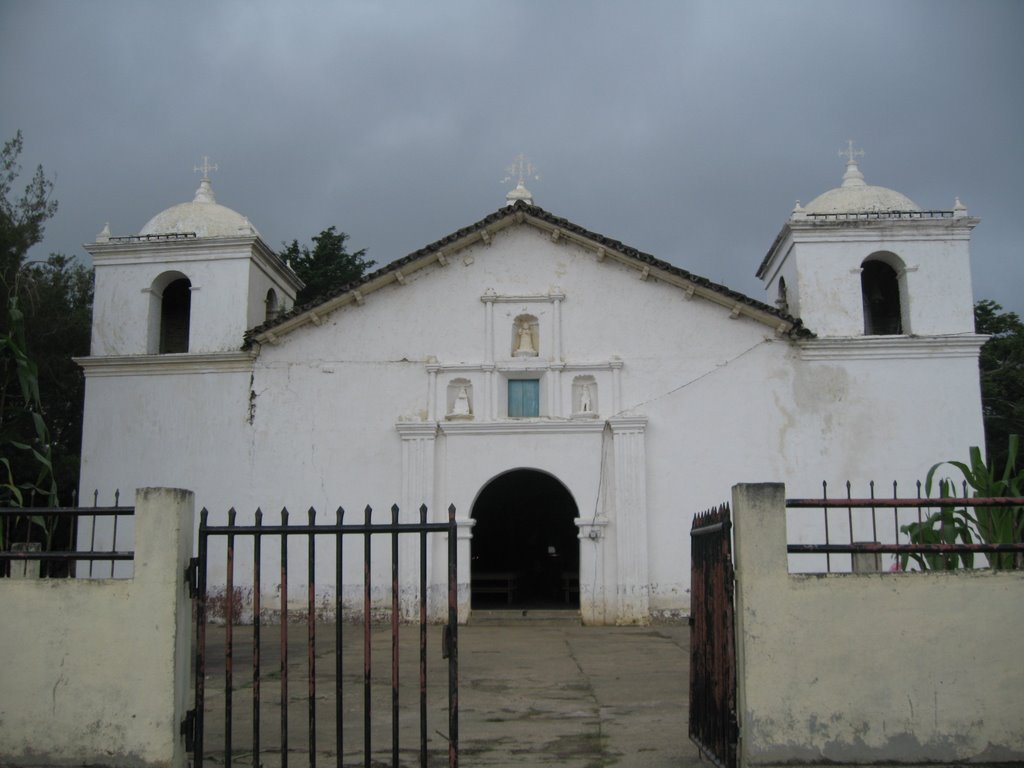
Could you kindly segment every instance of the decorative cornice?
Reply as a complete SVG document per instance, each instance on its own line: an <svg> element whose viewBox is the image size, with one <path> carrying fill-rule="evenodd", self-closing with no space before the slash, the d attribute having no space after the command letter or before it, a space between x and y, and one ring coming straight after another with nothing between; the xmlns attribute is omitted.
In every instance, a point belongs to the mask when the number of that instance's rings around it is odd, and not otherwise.
<svg viewBox="0 0 1024 768"><path fill-rule="evenodd" d="M496 362L495 367L498 372L507 373L515 373L538 372L550 370L552 366L552 361L540 360L535 357L523 357L515 360L504 362Z"/></svg>
<svg viewBox="0 0 1024 768"><path fill-rule="evenodd" d="M594 517L592 518L575 518L573 522L579 529L578 538L581 540L599 541L605 536L605 529L609 524L609 519L602 517Z"/></svg>
<svg viewBox="0 0 1024 768"><path fill-rule="evenodd" d="M520 434L564 434L599 433L603 431L604 421L580 420L520 419L516 420L489 422L445 422L438 425L441 432L447 435L497 435Z"/></svg>
<svg viewBox="0 0 1024 768"><path fill-rule="evenodd" d="M977 358L981 347L989 337L982 335L965 334L961 335L928 336L878 336L823 338L796 341L801 359L810 361L829 360L933 358Z"/></svg>
<svg viewBox="0 0 1024 768"><path fill-rule="evenodd" d="M788 220L782 227L758 268L756 274L763 279L771 264L779 258L781 250L790 251L789 239L797 240L802 243L837 242L876 242L884 240L894 242L929 240L969 240L971 230L981 222L979 218L968 216L954 216L952 212L943 212L941 217L929 218L920 216L937 212L916 212L920 217L889 217L885 214L820 214L814 218L802 216Z"/></svg>
<svg viewBox="0 0 1024 768"><path fill-rule="evenodd" d="M576 371L590 371L611 370L623 367L623 361L619 359L600 361L586 361L567 363L561 361L543 360L533 357L497 362L463 363L445 363L431 362L426 364L426 370L431 373L456 372L487 372L496 370L503 373L517 373L553 370Z"/></svg>
<svg viewBox="0 0 1024 768"><path fill-rule="evenodd" d="M434 438L437 436L438 426L436 422L396 422L395 427L403 440L407 440L429 438Z"/></svg>
<svg viewBox="0 0 1024 768"><path fill-rule="evenodd" d="M564 301L566 297L565 292L553 292L546 294L524 295L500 295L490 291L484 293L480 298L481 302L488 303L552 303L555 301Z"/></svg>
<svg viewBox="0 0 1024 768"><path fill-rule="evenodd" d="M622 432L644 432L648 421L647 416L637 415L625 415L609 418L607 421L613 432L617 433Z"/></svg>
<svg viewBox="0 0 1024 768"><path fill-rule="evenodd" d="M183 374L252 372L256 355L249 352L199 354L192 353L126 356L97 356L72 358L81 367L87 377L163 375L179 375Z"/></svg>
<svg viewBox="0 0 1024 768"><path fill-rule="evenodd" d="M266 264L296 291L305 285L277 254L259 236L248 236L216 238L186 238L158 236L135 238L121 242L115 241L90 243L83 246L92 257L96 266L117 266L179 262L249 259Z"/></svg>

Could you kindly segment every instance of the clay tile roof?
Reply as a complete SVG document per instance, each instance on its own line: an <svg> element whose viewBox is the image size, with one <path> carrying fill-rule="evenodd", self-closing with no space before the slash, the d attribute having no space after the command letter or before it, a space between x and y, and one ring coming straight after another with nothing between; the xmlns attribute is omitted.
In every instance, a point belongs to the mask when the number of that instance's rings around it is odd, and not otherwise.
<svg viewBox="0 0 1024 768"><path fill-rule="evenodd" d="M540 221L628 258L676 276L692 284L709 290L737 304L741 304L778 318L781 323L791 327L790 335L802 337L814 335L802 326L801 321L771 306L681 268L677 267L619 241L591 231L550 213L539 207L519 200L496 211L473 224L455 231L442 238L380 268L356 281L342 286L308 303L296 306L272 320L255 327L246 333L243 348L249 349L259 335L285 325L294 319L345 294L356 290L425 257L444 251L448 247L485 230L491 225L517 216L523 219L527 217Z"/></svg>

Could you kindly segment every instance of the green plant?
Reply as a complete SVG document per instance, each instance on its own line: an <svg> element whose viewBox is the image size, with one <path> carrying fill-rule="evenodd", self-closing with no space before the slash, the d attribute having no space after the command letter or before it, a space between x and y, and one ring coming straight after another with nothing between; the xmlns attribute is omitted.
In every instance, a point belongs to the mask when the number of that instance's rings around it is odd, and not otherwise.
<svg viewBox="0 0 1024 768"><path fill-rule="evenodd" d="M989 506L957 508L944 506L924 521L903 526L902 530L909 535L911 542L925 544L943 543L948 544L981 542L989 544L1011 544L1024 542L1024 506ZM1021 497L1024 490L1024 469L1017 470L1016 465L1020 440L1018 435L1009 435L1005 464L1002 471L997 470L996 461L985 463L979 447L970 447L970 464L957 461L941 462L931 467L926 477L925 490L930 497L938 469L947 464L959 470L967 487L971 489L973 498ZM971 568L974 562L971 553L938 553L902 555L902 567L912 558L923 569L951 569L959 567ZM1000 552L986 555L993 569L1020 568L1024 563L1020 553ZM939 499L956 497L956 487L952 479L941 476L938 480L938 495Z"/></svg>
<svg viewBox="0 0 1024 768"><path fill-rule="evenodd" d="M0 430L0 445L30 454L37 468L36 479L31 482L16 483L11 462L7 457L0 458L5 477L0 478L0 506L23 507L25 492L42 494L51 506L58 504L48 430L41 412L37 368L27 351L25 340L24 316L19 307L17 296L11 294L8 307L9 330L0 336L0 353L14 364L19 384L22 409L30 418L34 434L28 443L6 429ZM27 515L28 525L38 527L43 531L45 549L49 549L54 532L53 525L48 525L46 518L40 515ZM0 526L0 547L4 546L4 526ZM17 526L19 518L15 518L11 524Z"/></svg>
<svg viewBox="0 0 1024 768"><path fill-rule="evenodd" d="M24 316L20 309L17 296L11 294L8 309L10 328L6 334L0 334L0 354L9 355L14 364L20 389L22 410L30 419L34 435L28 442L4 431L2 437L3 443L17 450L31 453L37 467L36 481L21 486L23 490L32 490L45 496L51 505L56 505L57 490L54 479L49 434L42 412L40 398L37 366L28 353L25 339Z"/></svg>
<svg viewBox="0 0 1024 768"><path fill-rule="evenodd" d="M912 544L942 544L973 543L972 529L963 515L964 510L951 507L943 507L937 512L933 513L922 521L903 526L902 529L909 537ZM909 560L914 560L922 570L954 570L961 567L969 569L973 567L973 552L950 553L909 553L901 556L901 570L906 570ZM946 483L942 482L939 486L944 488ZM941 494L948 498L948 494Z"/></svg>

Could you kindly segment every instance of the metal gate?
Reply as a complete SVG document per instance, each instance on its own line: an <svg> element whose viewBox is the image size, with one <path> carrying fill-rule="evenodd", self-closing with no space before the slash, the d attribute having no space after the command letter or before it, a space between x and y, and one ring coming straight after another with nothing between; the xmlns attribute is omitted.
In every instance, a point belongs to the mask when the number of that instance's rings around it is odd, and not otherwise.
<svg viewBox="0 0 1024 768"><path fill-rule="evenodd" d="M691 646L689 720L689 737L714 764L728 768L737 766L737 740L734 610L734 575L731 551L731 522L729 505L724 504L719 507L694 516L691 532Z"/></svg>
<svg viewBox="0 0 1024 768"><path fill-rule="evenodd" d="M458 689L456 527L454 506L449 506L447 522L428 523L426 505L419 508L419 522L398 523L399 509L393 505L389 522L374 523L368 506L362 524L343 523L344 511L338 508L334 522L318 522L312 508L305 524L290 524L287 508L277 525L267 525L258 509L251 524L239 524L235 510L229 510L227 525L210 525L206 508L201 511L197 557L192 560L188 578L193 589L196 632L194 678L195 707L182 725L193 768L202 768L207 760L227 766L243 762L256 768L287 767L291 758L304 760L313 768L319 760L339 766L348 765L429 764L458 766ZM447 625L429 628L427 613L428 536L447 533ZM400 540L418 539L418 623L401 624L400 583ZM362 537L362 612L343 605L343 566L347 539ZM288 606L289 549L295 561L296 539L305 553L307 599L304 607ZM279 599L264 605L261 566L265 543L279 547ZM382 548L381 538L390 544L390 586L372 583L372 553ZM208 563L211 546L225 547L224 589L209 590ZM317 553L322 564L333 555L332 600L317 594ZM433 747L427 709L442 710L447 706L447 734L433 724ZM404 639L407 659L418 645L418 678L400 663ZM418 699L418 714L400 706L400 692ZM429 666L435 679L447 673L447 690L427 685ZM390 692L379 662L387 657L390 639ZM428 636L433 632L441 653L428 655ZM374 752L374 741L386 743L385 732L390 730L390 744ZM380 604L390 590L390 607ZM360 762L351 762L361 747Z"/></svg>

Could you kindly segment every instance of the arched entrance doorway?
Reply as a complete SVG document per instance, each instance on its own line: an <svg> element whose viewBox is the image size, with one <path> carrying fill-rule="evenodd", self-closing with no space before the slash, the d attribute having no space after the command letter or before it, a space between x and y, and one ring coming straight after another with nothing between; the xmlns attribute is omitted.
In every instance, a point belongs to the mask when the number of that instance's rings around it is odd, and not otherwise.
<svg viewBox="0 0 1024 768"><path fill-rule="evenodd" d="M576 503L564 485L551 475L537 470L517 469L498 476L488 483L480 493L472 509L474 521L471 555L472 607L477 608L579 608L579 551L578 530L573 521L578 515Z"/></svg>

